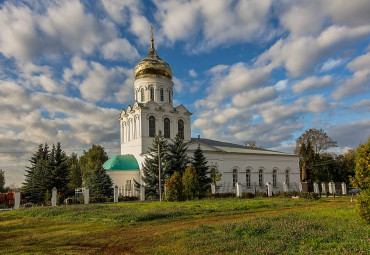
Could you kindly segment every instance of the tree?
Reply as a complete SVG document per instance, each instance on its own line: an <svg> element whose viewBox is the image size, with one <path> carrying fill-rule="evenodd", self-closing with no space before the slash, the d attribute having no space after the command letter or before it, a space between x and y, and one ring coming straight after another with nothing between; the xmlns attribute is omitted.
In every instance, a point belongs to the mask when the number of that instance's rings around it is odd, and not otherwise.
<svg viewBox="0 0 370 255"><path fill-rule="evenodd" d="M209 176L209 166L207 166L207 161L200 146L198 146L198 148L194 151L193 156L191 162L192 166L194 167L199 178L199 183L200 187L201 195L205 195L210 188L211 180Z"/></svg>
<svg viewBox="0 0 370 255"><path fill-rule="evenodd" d="M78 188L82 186L82 174L81 169L79 164L77 155L76 153L72 153L70 157L68 158L67 162L70 173L70 181L68 185L71 188Z"/></svg>
<svg viewBox="0 0 370 255"><path fill-rule="evenodd" d="M210 168L210 175L211 183L216 184L217 181L221 180L222 174L219 172L218 168L218 164L216 163L212 163L212 164Z"/></svg>
<svg viewBox="0 0 370 255"><path fill-rule="evenodd" d="M344 155L340 155L335 158L336 164L336 176L335 181L344 182L348 184L350 183L349 175L350 176L354 176L355 172L355 150L352 150L352 149L347 151Z"/></svg>
<svg viewBox="0 0 370 255"><path fill-rule="evenodd" d="M361 190L361 192L357 199L357 203L359 207L359 213L361 217L370 223L370 136L367 142L362 144L357 148L355 161L356 165L355 170L355 177L351 179L352 184L357 188Z"/></svg>
<svg viewBox="0 0 370 255"><path fill-rule="evenodd" d="M0 171L0 192L5 192L5 173L1 168Z"/></svg>
<svg viewBox="0 0 370 255"><path fill-rule="evenodd" d="M189 164L189 165L186 169L185 173L183 174L182 181L184 189L184 198L188 200L192 200L199 197L200 193L199 177L198 176L192 164Z"/></svg>
<svg viewBox="0 0 370 255"><path fill-rule="evenodd" d="M81 169L83 179L85 183L85 185L89 185L89 181L91 176L95 169L96 169L101 166L108 160L108 156L103 147L102 146L93 144L91 148L87 151L84 150L82 155L79 160L79 164Z"/></svg>
<svg viewBox="0 0 370 255"><path fill-rule="evenodd" d="M184 199L183 188L182 179L180 175L176 170L173 175L165 181L166 193L166 199L169 201L183 201Z"/></svg>
<svg viewBox="0 0 370 255"><path fill-rule="evenodd" d="M108 198L113 196L113 185L112 181L110 177L106 172L104 168L100 165L101 166L97 166L90 177L89 184L89 189L92 197L98 198L103 197L104 197Z"/></svg>
<svg viewBox="0 0 370 255"><path fill-rule="evenodd" d="M332 147L337 147L337 142L335 141L327 135L328 134L321 129L320 130L312 128L310 129L305 131L301 136L296 139L296 147L294 152L298 155L300 151L300 147L304 144L307 146L308 142L310 142L315 154L319 154L328 149Z"/></svg>
<svg viewBox="0 0 370 255"><path fill-rule="evenodd" d="M181 140L179 133L175 136L175 140L172 140L172 143L168 145L167 155L166 156L165 161L166 159L168 165L167 168L167 174L171 177L176 170L182 176L190 160L186 153L187 149L186 142L185 144L182 138Z"/></svg>
<svg viewBox="0 0 370 255"><path fill-rule="evenodd" d="M56 148L55 148L54 144L53 146L50 158L51 174L50 178L51 180L49 187L51 189L55 187L59 190L65 190L68 188L68 184L70 180L69 176L70 172L68 166L67 159L68 159L61 147L60 143L58 141Z"/></svg>
<svg viewBox="0 0 370 255"><path fill-rule="evenodd" d="M162 184L161 190L164 191L164 180L171 177L167 172L167 165L164 159L165 159L167 151L167 142L163 137L161 131L154 137L152 145L149 149L142 167L143 177L142 175L142 180L145 184L145 192L147 197L159 198L159 167L158 146L159 146L161 162L161 186Z"/></svg>

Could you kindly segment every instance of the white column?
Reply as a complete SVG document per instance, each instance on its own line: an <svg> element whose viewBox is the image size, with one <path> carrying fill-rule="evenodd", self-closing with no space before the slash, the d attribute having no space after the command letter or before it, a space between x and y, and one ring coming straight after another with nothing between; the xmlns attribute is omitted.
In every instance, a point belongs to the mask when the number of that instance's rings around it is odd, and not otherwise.
<svg viewBox="0 0 370 255"><path fill-rule="evenodd" d="M322 187L322 193L325 193L323 194L327 193L325 182L323 182L321 183Z"/></svg>
<svg viewBox="0 0 370 255"><path fill-rule="evenodd" d="M302 192L303 189L302 184L300 181L298 185L299 187L299 192Z"/></svg>
<svg viewBox="0 0 370 255"><path fill-rule="evenodd" d="M56 206L57 194L57 190L55 186L52 190L51 202L51 206Z"/></svg>
<svg viewBox="0 0 370 255"><path fill-rule="evenodd" d="M216 186L213 182L211 185L211 190L212 194L215 194L216 192Z"/></svg>
<svg viewBox="0 0 370 255"><path fill-rule="evenodd" d="M335 192L335 187L334 182L329 182L329 193L334 194Z"/></svg>
<svg viewBox="0 0 370 255"><path fill-rule="evenodd" d="M289 190L288 191L288 186L286 182L283 182L283 190L284 192L288 192Z"/></svg>
<svg viewBox="0 0 370 255"><path fill-rule="evenodd" d="M85 205L89 204L89 189L87 185L84 190L84 204L87 204Z"/></svg>
<svg viewBox="0 0 370 255"><path fill-rule="evenodd" d="M266 182L267 189L268 193L268 197L272 197L272 186L270 182Z"/></svg>
<svg viewBox="0 0 370 255"><path fill-rule="evenodd" d="M236 188L236 195L237 197L241 197L242 195L242 184L238 182L235 184Z"/></svg>
<svg viewBox="0 0 370 255"><path fill-rule="evenodd" d="M314 193L320 194L319 193L319 186L317 182L314 182L313 185Z"/></svg>
<svg viewBox="0 0 370 255"><path fill-rule="evenodd" d="M14 207L12 208L16 209L19 209L20 207L21 194L19 189L16 189L15 194Z"/></svg>
<svg viewBox="0 0 370 255"><path fill-rule="evenodd" d="M140 190L140 199L141 201L145 201L145 186L141 185Z"/></svg>
<svg viewBox="0 0 370 255"><path fill-rule="evenodd" d="M345 182L342 182L342 193L343 195L347 195L347 191L346 184Z"/></svg>
<svg viewBox="0 0 370 255"><path fill-rule="evenodd" d="M116 184L114 187L114 202L117 203L118 201L118 187Z"/></svg>

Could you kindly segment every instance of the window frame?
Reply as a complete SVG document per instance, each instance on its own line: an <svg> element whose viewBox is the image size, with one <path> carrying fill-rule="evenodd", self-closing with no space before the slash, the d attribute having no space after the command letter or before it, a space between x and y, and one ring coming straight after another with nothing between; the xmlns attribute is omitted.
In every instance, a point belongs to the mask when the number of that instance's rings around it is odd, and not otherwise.
<svg viewBox="0 0 370 255"><path fill-rule="evenodd" d="M260 187L264 186L263 173L263 169L259 169L258 176L259 180L258 178L259 182L259 185Z"/></svg>
<svg viewBox="0 0 370 255"><path fill-rule="evenodd" d="M170 120L167 116L166 119L165 117L163 121L164 125L164 135L163 133L164 138L171 138L170 134L171 135L170 129L171 130Z"/></svg>
<svg viewBox="0 0 370 255"><path fill-rule="evenodd" d="M238 170L237 168L233 168L232 172L233 186L234 188L235 186L235 185L238 181Z"/></svg>
<svg viewBox="0 0 370 255"><path fill-rule="evenodd" d="M273 187L276 187L277 185L277 170L275 169L274 168L272 174L272 178L273 182L272 180Z"/></svg>
<svg viewBox="0 0 370 255"><path fill-rule="evenodd" d="M246 187L251 187L251 170L248 168L246 171Z"/></svg>
<svg viewBox="0 0 370 255"><path fill-rule="evenodd" d="M156 133L156 126L155 124L156 120L154 116L152 114L149 118L149 137L155 137Z"/></svg>
<svg viewBox="0 0 370 255"><path fill-rule="evenodd" d="M182 139L183 141L184 137L185 125L183 120L181 119L179 119L178 122L178 133L180 137L180 139ZM180 123L183 123L181 124L182 126L182 130L180 130Z"/></svg>

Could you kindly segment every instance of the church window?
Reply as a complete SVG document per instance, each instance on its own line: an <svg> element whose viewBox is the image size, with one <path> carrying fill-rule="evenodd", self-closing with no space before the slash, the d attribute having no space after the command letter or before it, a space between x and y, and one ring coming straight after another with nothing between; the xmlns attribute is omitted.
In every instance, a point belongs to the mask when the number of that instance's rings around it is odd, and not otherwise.
<svg viewBox="0 0 370 255"><path fill-rule="evenodd" d="M261 168L259 171L259 186L263 186L263 171Z"/></svg>
<svg viewBox="0 0 370 255"><path fill-rule="evenodd" d="M169 100L170 105L172 102L172 96L171 91L168 92Z"/></svg>
<svg viewBox="0 0 370 255"><path fill-rule="evenodd" d="M154 88L152 87L150 87L150 100L153 100L154 102Z"/></svg>
<svg viewBox="0 0 370 255"><path fill-rule="evenodd" d="M277 185L277 170L275 169L274 168L272 176L273 182L273 187L276 187Z"/></svg>
<svg viewBox="0 0 370 255"><path fill-rule="evenodd" d="M184 121L180 119L178 122L178 133L180 137L180 139L184 139Z"/></svg>
<svg viewBox="0 0 370 255"><path fill-rule="evenodd" d="M246 171L246 186L249 187L251 186L251 171L252 170L248 169Z"/></svg>
<svg viewBox="0 0 370 255"><path fill-rule="evenodd" d="M287 169L285 173L286 177L285 179L287 180L285 181L287 186L289 186L289 180L290 182L289 174L289 170Z"/></svg>
<svg viewBox="0 0 370 255"><path fill-rule="evenodd" d="M164 101L164 91L162 87L160 90L160 100L163 101Z"/></svg>
<svg viewBox="0 0 370 255"><path fill-rule="evenodd" d="M141 92L141 102L144 102L145 101L145 97L144 90L142 87Z"/></svg>
<svg viewBox="0 0 370 255"><path fill-rule="evenodd" d="M150 116L149 119L149 137L155 137L156 130L155 129L155 118L154 116Z"/></svg>
<svg viewBox="0 0 370 255"><path fill-rule="evenodd" d="M233 172L233 187L235 187L235 185L238 181L238 170L237 169L233 169L232 174Z"/></svg>
<svg viewBox="0 0 370 255"><path fill-rule="evenodd" d="M165 118L164 121L164 138L170 138L170 122L169 118Z"/></svg>

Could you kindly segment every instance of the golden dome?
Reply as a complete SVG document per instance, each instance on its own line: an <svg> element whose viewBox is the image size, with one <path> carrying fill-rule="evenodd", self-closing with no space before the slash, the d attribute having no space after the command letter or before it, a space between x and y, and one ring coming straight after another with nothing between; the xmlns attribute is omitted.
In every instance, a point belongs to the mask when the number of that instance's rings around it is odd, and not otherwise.
<svg viewBox="0 0 370 255"><path fill-rule="evenodd" d="M151 41L151 47L149 52L146 57L141 60L134 68L134 75L135 79L141 78L144 77L166 77L170 79L172 79L172 70L168 63L167 63L159 57L155 50L154 45L154 40L152 36Z"/></svg>

